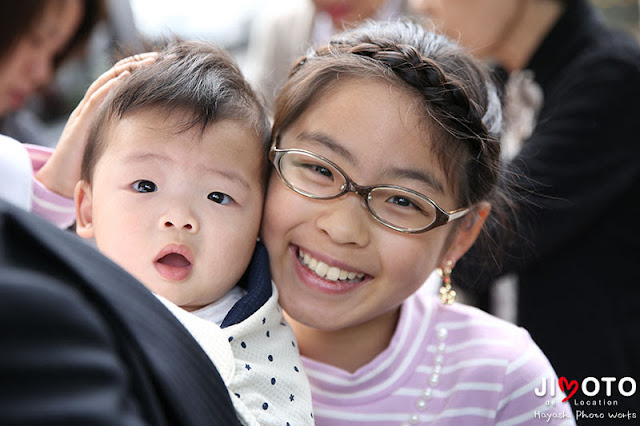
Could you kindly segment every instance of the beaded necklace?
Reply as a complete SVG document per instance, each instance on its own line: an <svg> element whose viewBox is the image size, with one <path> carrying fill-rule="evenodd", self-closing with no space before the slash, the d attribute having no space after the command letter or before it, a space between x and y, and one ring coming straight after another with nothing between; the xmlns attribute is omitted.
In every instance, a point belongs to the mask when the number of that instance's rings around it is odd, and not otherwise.
<svg viewBox="0 0 640 426"><path fill-rule="evenodd" d="M415 406L418 413L414 413L409 416L408 420L402 423L402 426L408 426L420 423L420 413L428 407L429 403L433 396L433 390L439 383L444 361L444 356L446 348L446 340L448 336L448 330L443 327L439 327L437 330L438 343L436 348L433 371L426 384L426 386L417 400Z"/></svg>

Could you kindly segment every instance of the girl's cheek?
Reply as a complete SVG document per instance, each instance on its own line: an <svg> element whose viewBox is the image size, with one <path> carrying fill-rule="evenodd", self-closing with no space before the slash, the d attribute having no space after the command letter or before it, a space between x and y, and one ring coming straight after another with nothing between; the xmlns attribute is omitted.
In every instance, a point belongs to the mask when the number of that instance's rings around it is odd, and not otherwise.
<svg viewBox="0 0 640 426"><path fill-rule="evenodd" d="M282 226L282 221L285 220L286 215L283 210L278 208L282 201L280 199L279 190L271 185L268 192L265 202L264 211L262 222L262 234L265 239L271 239L273 234L278 234L274 231Z"/></svg>

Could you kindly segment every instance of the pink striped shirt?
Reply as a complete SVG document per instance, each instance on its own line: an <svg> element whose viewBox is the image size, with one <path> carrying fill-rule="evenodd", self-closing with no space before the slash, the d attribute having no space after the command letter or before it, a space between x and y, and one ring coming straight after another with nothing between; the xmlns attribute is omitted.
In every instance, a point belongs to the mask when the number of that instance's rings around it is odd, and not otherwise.
<svg viewBox="0 0 640 426"><path fill-rule="evenodd" d="M405 424L470 425L514 425L529 424L576 425L569 404L561 402L565 395L558 389L555 398L535 396L534 389L540 388L543 378L558 384L558 379L549 362L525 330L487 314L475 308L456 303L445 307L433 295L433 286L426 285L403 304L397 329L388 348L371 362L352 374L340 369L303 357L304 366L311 382L316 425L401 425Z"/></svg>
<svg viewBox="0 0 640 426"><path fill-rule="evenodd" d="M46 219L61 228L66 228L73 224L75 220L75 213L74 200L55 193L48 189L33 176L32 180L31 211ZM50 157L53 149L35 145L24 144L31 160L34 175L46 162Z"/></svg>

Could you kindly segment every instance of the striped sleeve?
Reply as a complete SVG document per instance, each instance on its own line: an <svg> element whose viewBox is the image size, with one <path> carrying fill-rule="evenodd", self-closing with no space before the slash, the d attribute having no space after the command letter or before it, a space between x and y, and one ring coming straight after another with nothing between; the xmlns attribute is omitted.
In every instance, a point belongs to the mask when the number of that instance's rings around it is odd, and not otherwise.
<svg viewBox="0 0 640 426"><path fill-rule="evenodd" d="M524 329L519 329L519 335L513 347L519 349L506 368L503 391L497 408L496 419L496 426L508 426L529 424L538 421L553 425L575 425L574 417L568 402L561 402L565 395L558 387L558 378L554 370L546 357Z"/></svg>
<svg viewBox="0 0 640 426"><path fill-rule="evenodd" d="M75 220L75 213L74 200L55 193L51 191L35 178L35 175L51 156L52 150L44 147L25 144L30 157L33 169L31 203L31 208L32 212L46 219L50 222L61 228L66 228L72 225Z"/></svg>

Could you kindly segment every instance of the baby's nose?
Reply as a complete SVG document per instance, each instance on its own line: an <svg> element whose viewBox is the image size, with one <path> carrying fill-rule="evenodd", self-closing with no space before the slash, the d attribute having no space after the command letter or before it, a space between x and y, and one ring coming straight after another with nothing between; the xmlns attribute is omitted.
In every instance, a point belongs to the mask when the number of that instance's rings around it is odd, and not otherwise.
<svg viewBox="0 0 640 426"><path fill-rule="evenodd" d="M163 225L167 228L175 227L177 228L181 227L188 230L193 230L194 228L194 226L190 223L186 223L181 226L179 225L174 224L172 221L166 221Z"/></svg>

